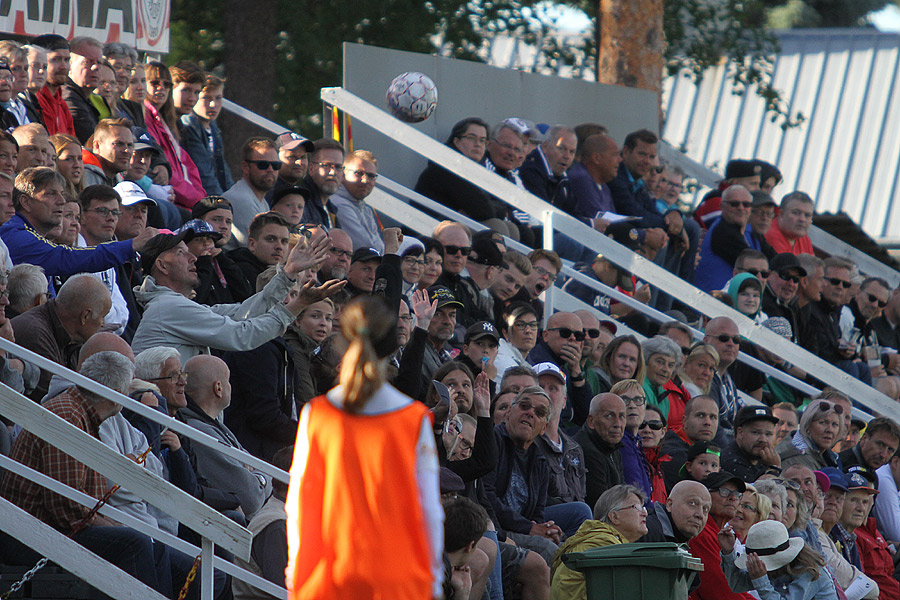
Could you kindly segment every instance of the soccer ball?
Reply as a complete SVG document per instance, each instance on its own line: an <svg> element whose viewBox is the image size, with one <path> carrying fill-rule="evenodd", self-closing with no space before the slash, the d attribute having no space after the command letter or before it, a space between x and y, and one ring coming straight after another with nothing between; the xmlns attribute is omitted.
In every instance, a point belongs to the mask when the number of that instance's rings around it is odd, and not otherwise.
<svg viewBox="0 0 900 600"><path fill-rule="evenodd" d="M406 72L393 79L386 93L386 104L395 117L403 121L413 123L424 121L433 113L436 107L438 98L437 89L433 81L424 74L416 72Z"/></svg>

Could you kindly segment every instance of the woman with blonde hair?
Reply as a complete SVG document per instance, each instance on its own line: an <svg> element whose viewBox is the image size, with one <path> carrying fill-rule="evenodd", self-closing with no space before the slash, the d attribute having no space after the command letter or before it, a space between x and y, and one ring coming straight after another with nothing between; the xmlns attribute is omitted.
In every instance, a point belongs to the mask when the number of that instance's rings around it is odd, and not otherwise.
<svg viewBox="0 0 900 600"><path fill-rule="evenodd" d="M83 182L84 164L81 144L77 138L68 134L59 133L52 135L49 139L57 154L57 170L66 180L66 191L71 198L77 199L84 187Z"/></svg>
<svg viewBox="0 0 900 600"><path fill-rule="evenodd" d="M345 306L340 319L342 332L349 344L341 365L339 386L307 403L300 416L287 501L288 559L286 582L290 599L377 598L418 600L441 596L443 533L436 452L431 422L426 406L400 393L385 381L388 359L397 347L397 310L380 297L360 295Z"/></svg>
<svg viewBox="0 0 900 600"><path fill-rule="evenodd" d="M691 397L708 394L714 374L717 368L720 358L716 349L710 344L703 342L696 342L691 347L691 351L684 360L679 374L683 387L690 393Z"/></svg>

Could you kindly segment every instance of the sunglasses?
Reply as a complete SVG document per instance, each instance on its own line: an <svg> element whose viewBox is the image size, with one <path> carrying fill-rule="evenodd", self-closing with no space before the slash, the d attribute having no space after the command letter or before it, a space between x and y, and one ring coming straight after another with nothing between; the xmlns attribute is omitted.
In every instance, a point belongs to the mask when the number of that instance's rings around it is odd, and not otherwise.
<svg viewBox="0 0 900 600"><path fill-rule="evenodd" d="M742 497L743 493L737 490L730 490L726 488L718 488L715 492L721 497L726 499L730 498L739 499Z"/></svg>
<svg viewBox="0 0 900 600"><path fill-rule="evenodd" d="M265 170L269 169L279 171L282 165L281 161L254 160L247 160L246 162L254 165L260 170Z"/></svg>
<svg viewBox="0 0 900 600"><path fill-rule="evenodd" d="M826 279L831 285L836 286L840 286L845 289L849 289L851 287L852 283L848 281L843 280L834 277L826 278Z"/></svg>
<svg viewBox="0 0 900 600"><path fill-rule="evenodd" d="M521 400L513 404L520 406L518 407L523 411L533 410L536 417L543 419L546 419L549 415L549 408L542 404L535 404L528 400Z"/></svg>
<svg viewBox="0 0 900 600"><path fill-rule="evenodd" d="M377 178L377 173L360 170L353 170L344 168L344 172L347 174L352 174L356 179L360 179L367 178L368 181L375 181Z"/></svg>
<svg viewBox="0 0 900 600"><path fill-rule="evenodd" d="M795 491L800 491L801 489L800 485L795 481L777 478L775 478L771 480Z"/></svg>
<svg viewBox="0 0 900 600"><path fill-rule="evenodd" d="M622 399L626 406L630 405L637 406L643 406L646 401L646 397L642 396L629 397L624 395L619 397Z"/></svg>
<svg viewBox="0 0 900 600"><path fill-rule="evenodd" d="M742 271L764 279L768 278L770 274L770 270L746 269L742 269Z"/></svg>
<svg viewBox="0 0 900 600"><path fill-rule="evenodd" d="M571 329L563 327L558 328L550 328L546 331L556 331L563 338L571 338L573 335L576 341L584 341L586 335L584 331L575 331Z"/></svg>
<svg viewBox="0 0 900 600"><path fill-rule="evenodd" d="M788 281L795 284L798 284L800 280L800 276L796 275L791 275L780 273L778 273L779 278L784 281Z"/></svg>
<svg viewBox="0 0 900 600"><path fill-rule="evenodd" d="M663 422L658 420L651 421L645 421L641 423L639 429L644 429L642 428L649 427L653 431L659 431L665 426Z"/></svg>
<svg viewBox="0 0 900 600"><path fill-rule="evenodd" d="M833 409L837 415L842 415L844 411L843 407L835 403L823 402L818 407L818 413L825 413Z"/></svg>
<svg viewBox="0 0 900 600"><path fill-rule="evenodd" d="M691 347L681 347L681 352L683 356L689 356L691 352Z"/></svg>
<svg viewBox="0 0 900 600"><path fill-rule="evenodd" d="M471 250L471 246L459 246L445 245L444 248L445 255L451 255L462 254L468 256Z"/></svg>
<svg viewBox="0 0 900 600"><path fill-rule="evenodd" d="M721 343L726 343L730 341L738 346L741 340L741 335L730 336L726 334L720 334L714 337Z"/></svg>
<svg viewBox="0 0 900 600"><path fill-rule="evenodd" d="M592 328L594 329L589 329L585 330L586 335L591 338L594 339L598 338L600 334L600 329L598 328Z"/></svg>
<svg viewBox="0 0 900 600"><path fill-rule="evenodd" d="M868 293L867 295L870 303L877 303L877 304L879 308L883 308L887 306L887 302L879 300L874 294Z"/></svg>

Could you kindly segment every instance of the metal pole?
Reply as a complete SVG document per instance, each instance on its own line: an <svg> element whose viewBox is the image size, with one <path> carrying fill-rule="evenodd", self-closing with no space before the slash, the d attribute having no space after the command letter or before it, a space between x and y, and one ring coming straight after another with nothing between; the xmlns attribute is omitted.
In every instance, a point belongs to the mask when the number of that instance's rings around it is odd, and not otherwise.
<svg viewBox="0 0 900 600"><path fill-rule="evenodd" d="M546 210L542 212L543 230L543 245L544 249L553 251L553 236L554 232L553 221L554 210ZM554 296L555 282L551 282L551 284L544 292L544 301L543 328L546 328L549 317L553 314L554 308Z"/></svg>
<svg viewBox="0 0 900 600"><path fill-rule="evenodd" d="M214 555L214 544L210 539L203 537L201 541L201 600L214 600L214 575L213 571Z"/></svg>

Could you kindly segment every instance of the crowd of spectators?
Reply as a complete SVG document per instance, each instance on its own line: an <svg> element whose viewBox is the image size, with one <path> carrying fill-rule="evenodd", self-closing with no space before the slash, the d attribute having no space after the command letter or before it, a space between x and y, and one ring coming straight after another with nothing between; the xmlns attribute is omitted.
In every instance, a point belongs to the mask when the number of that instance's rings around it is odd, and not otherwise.
<svg viewBox="0 0 900 600"><path fill-rule="evenodd" d="M216 126L226 82L190 62L141 64L132 47L43 34L26 45L0 43L0 335L282 469L288 469L302 407L334 386L347 343L335 325L349 299L360 295L382 295L397 313L397 351L391 356L388 379L402 393L427 405L433 417L444 511L444 588L446 598L584 598L584 577L562 564L562 554L612 544L662 540L687 543L706 568L692 587L692 598L764 597L900 599L892 558L900 538L900 428L888 417L861 422L851 416L851 400L780 357L747 341L730 317L707 319L571 237L555 233L553 250L544 249L538 220L434 163L421 172L415 190L487 227L478 233L458 222L442 219L428 238L391 223L366 202L378 178L378 158L366 149L349 152L333 139L311 141L293 132L235 142ZM640 129L618 143L601 124L539 126L515 117L493 125L473 116L454 125L446 145L719 299L754 321L895 398L900 398L900 291L839 257L816 257L808 236L815 200L799 190L774 200L778 168L759 159L732 159L720 184L690 213L679 200L685 173L657 159L657 135ZM285 485L5 352L0 355L0 380L127 456L147 455L143 466L253 531L251 559L240 564L282 586L285 581ZM191 559L105 517L94 516L76 539L159 591L174 598ZM0 451L97 499L111 482L10 423L0 429ZM0 494L66 534L88 510L6 471L0 481ZM110 503L162 529L192 539L162 508L120 489ZM661 325L579 280L561 277L564 259L581 274L669 314ZM737 359L740 350L821 390L813 399ZM541 294L557 284L592 309L546 314ZM266 598L264 592L217 573L217 598ZM5 534L0 542L0 562L26 565L34 555ZM225 143L241 147L236 171L225 162ZM506 246L505 237L534 248L526 255ZM745 406L739 391L762 403Z"/></svg>

